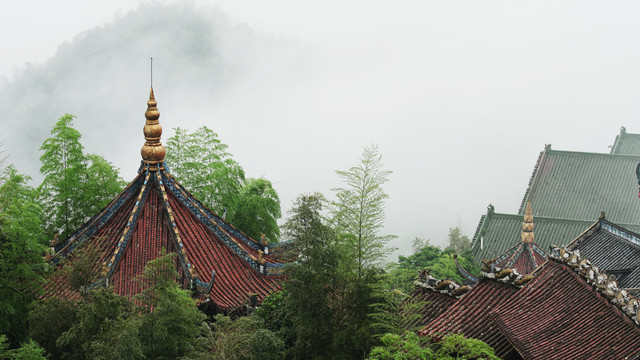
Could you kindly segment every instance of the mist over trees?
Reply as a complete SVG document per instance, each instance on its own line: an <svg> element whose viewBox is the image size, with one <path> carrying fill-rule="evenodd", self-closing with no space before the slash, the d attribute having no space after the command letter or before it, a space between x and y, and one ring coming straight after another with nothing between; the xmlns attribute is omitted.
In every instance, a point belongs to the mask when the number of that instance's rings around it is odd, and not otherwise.
<svg viewBox="0 0 640 360"><path fill-rule="evenodd" d="M117 164L132 164L132 171L137 169L137 159L132 157L142 144L141 129L144 123L143 113L149 86L149 58L153 56L155 73L154 84L163 89L160 99L161 113L171 114L174 108L180 108L179 115L166 117L174 123L161 122L168 128L202 123L212 119L207 109L211 104L225 99L235 84L249 74L262 72L265 65L287 68L290 64L273 61L274 53L286 52L286 43L258 35L246 25L235 25L221 10L208 7L200 7L191 2L179 2L167 4L153 2L118 17L103 26L98 26L78 34L74 39L59 46L56 54L43 64L28 64L11 80L0 78L0 141L5 142L6 154L10 155L10 161L29 174L37 174L38 148L48 136L48 125L65 113L73 113L78 117L76 127L83 134L88 152L109 156L109 160Z"/></svg>

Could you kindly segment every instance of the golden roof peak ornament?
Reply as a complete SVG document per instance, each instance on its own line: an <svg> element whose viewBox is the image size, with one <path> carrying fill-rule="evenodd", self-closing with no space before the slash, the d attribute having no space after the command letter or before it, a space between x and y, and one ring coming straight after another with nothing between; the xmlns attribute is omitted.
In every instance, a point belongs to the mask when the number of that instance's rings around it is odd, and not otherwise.
<svg viewBox="0 0 640 360"><path fill-rule="evenodd" d="M163 170L163 165L165 154L165 149L160 141L162 133L162 128L159 122L159 113L154 95L153 87L151 86L149 98L147 105L147 109L145 113L146 122L143 131L146 140L141 150L145 170L155 170L159 168Z"/></svg>
<svg viewBox="0 0 640 360"><path fill-rule="evenodd" d="M523 243L534 243L534 234L533 230L534 230L533 218L531 201L528 199L525 209L524 220L522 224L522 230L521 237Z"/></svg>

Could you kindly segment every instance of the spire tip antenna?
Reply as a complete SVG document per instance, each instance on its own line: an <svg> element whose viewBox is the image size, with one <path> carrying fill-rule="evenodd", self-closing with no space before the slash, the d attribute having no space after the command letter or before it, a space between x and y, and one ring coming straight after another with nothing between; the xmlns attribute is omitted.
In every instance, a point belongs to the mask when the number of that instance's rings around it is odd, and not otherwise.
<svg viewBox="0 0 640 360"><path fill-rule="evenodd" d="M153 88L153 57L150 57L150 72L151 88Z"/></svg>

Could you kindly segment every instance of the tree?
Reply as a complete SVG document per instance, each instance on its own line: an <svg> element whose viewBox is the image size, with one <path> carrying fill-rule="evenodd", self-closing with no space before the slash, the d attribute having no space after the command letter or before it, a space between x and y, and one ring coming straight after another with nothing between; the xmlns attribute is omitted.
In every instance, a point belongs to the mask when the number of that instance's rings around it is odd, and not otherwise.
<svg viewBox="0 0 640 360"><path fill-rule="evenodd" d="M448 240L449 244L447 248L452 250L457 253L460 254L464 252L469 249L471 245L471 241L468 236L462 233L460 226L456 226L449 229Z"/></svg>
<svg viewBox="0 0 640 360"><path fill-rule="evenodd" d="M88 218L85 212L83 185L87 164L83 148L79 141L81 134L71 126L75 116L66 113L55 125L51 132L52 137L46 139L40 149L44 152L40 158L42 165L40 171L45 178L39 188L45 213L50 214L47 218L46 229L50 236L58 232L64 240Z"/></svg>
<svg viewBox="0 0 640 360"><path fill-rule="evenodd" d="M140 323L140 340L145 356L154 359L174 359L185 355L192 350L196 336L200 333L200 325L206 316L197 307L187 290L182 290L176 281L179 277L175 267L176 259L175 253L170 253L148 262L144 270L141 282L147 286L138 298L145 310L145 314Z"/></svg>
<svg viewBox="0 0 640 360"><path fill-rule="evenodd" d="M0 335L0 360L46 360L45 352L35 341L31 340L24 342L20 348L16 349L9 349L7 338L5 335Z"/></svg>
<svg viewBox="0 0 640 360"><path fill-rule="evenodd" d="M80 142L81 134L72 127L75 116L67 114L58 120L51 132L51 137L44 141L40 149L43 153L40 158L42 165L40 171L44 178L39 188L39 197L47 217L45 228L49 238L58 232L63 240L68 237L90 218L94 215L121 191L126 183L119 177L118 169L98 155L88 155L84 153L84 148Z"/></svg>
<svg viewBox="0 0 640 360"><path fill-rule="evenodd" d="M253 239L260 239L262 232L272 242L277 242L280 236L280 232L277 221L281 216L280 201L277 192L272 187L271 182L265 179L253 179L251 178L246 181L241 189L236 206L228 218L230 223L240 229Z"/></svg>
<svg viewBox="0 0 640 360"><path fill-rule="evenodd" d="M42 209L35 200L37 192L27 184L29 177L18 173L17 169L13 165L9 165L3 172L4 181L0 189L0 334L7 334L11 342L16 345L25 340L27 335L27 325L26 321L27 307L33 299L41 277L40 273L43 269L44 264L42 253L46 250L42 227Z"/></svg>
<svg viewBox="0 0 640 360"><path fill-rule="evenodd" d="M362 276L362 270L379 264L393 249L387 248L386 244L396 236L392 235L380 235L385 220L384 203L388 196L384 191L382 187L388 180L389 175L393 172L382 169L382 158L378 151L377 146L364 147L359 165L353 167L345 171L335 171L345 183L345 187L335 189L337 200L333 204L332 214L334 223L347 252L354 258L358 277Z"/></svg>
<svg viewBox="0 0 640 360"><path fill-rule="evenodd" d="M322 214L326 201L320 193L309 195L302 195L298 197L289 213L290 217L283 226L285 236L296 240L294 245L299 256L297 262L285 268L290 280L284 285L288 294L285 303L296 339L291 350L293 357L300 359L311 359L330 356L335 333L333 308L340 299L336 289L340 281L338 270L339 254L332 229L325 223Z"/></svg>
<svg viewBox="0 0 640 360"><path fill-rule="evenodd" d="M58 346L56 342L59 337L73 326L77 322L78 312L78 307L75 301L51 297L51 298L40 300L31 304L29 308L28 318L29 326L29 336L39 344L55 359L61 358L64 353L71 353L73 349L62 346Z"/></svg>
<svg viewBox="0 0 640 360"><path fill-rule="evenodd" d="M217 133L204 126L191 133L181 128L176 128L174 136L168 139L166 160L171 168L171 173L197 198L214 212L222 214L226 211L232 212L235 208L244 180L244 171L227 150L228 146L220 141Z"/></svg>
<svg viewBox="0 0 640 360"><path fill-rule="evenodd" d="M417 276L417 271L425 269L430 269L433 276L441 279L451 279L462 285L466 280L459 272L453 257L455 252L451 247L444 250L432 245L427 244L420 250L409 256L398 256L398 262L387 267L389 274L389 280L394 288L396 288L406 293L410 293L414 286L413 283ZM475 263L472 253L468 250L458 255L458 261L462 267L473 275L478 276L480 272L479 264Z"/></svg>
<svg viewBox="0 0 640 360"><path fill-rule="evenodd" d="M402 335L391 333L385 334L382 338L382 345L373 348L369 355L368 360L413 360L424 359L422 360L434 359L433 351L427 347L425 341L421 341L415 333L411 332L406 332Z"/></svg>

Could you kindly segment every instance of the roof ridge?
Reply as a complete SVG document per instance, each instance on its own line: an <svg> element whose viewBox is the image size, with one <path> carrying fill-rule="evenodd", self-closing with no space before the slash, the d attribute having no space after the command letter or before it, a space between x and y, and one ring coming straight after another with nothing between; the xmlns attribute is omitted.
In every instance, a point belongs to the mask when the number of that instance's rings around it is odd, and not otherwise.
<svg viewBox="0 0 640 360"><path fill-rule="evenodd" d="M564 247L552 246L550 255L550 259L558 263L565 265L574 270L574 273L587 283L593 287L595 291L604 297L612 306L627 316L626 318L637 325L640 325L640 300L634 296L629 294L624 288L619 288L618 283L613 275L607 276L606 271L599 269L596 265L592 265L588 259L581 257L578 249L572 251Z"/></svg>
<svg viewBox="0 0 640 360"><path fill-rule="evenodd" d="M622 154L617 154L597 152L582 151L562 150L555 150L549 149L545 151L547 151L552 154L556 154L561 153L561 154L580 155L580 156L587 155L592 155L608 157L618 157L637 158L635 159L640 158L640 155Z"/></svg>
<svg viewBox="0 0 640 360"><path fill-rule="evenodd" d="M535 165L526 190L518 212L521 216L522 215L524 208L529 197L530 192L532 188L533 183L544 157L547 151L551 150L550 146L545 146L545 150L541 151L539 155Z"/></svg>

